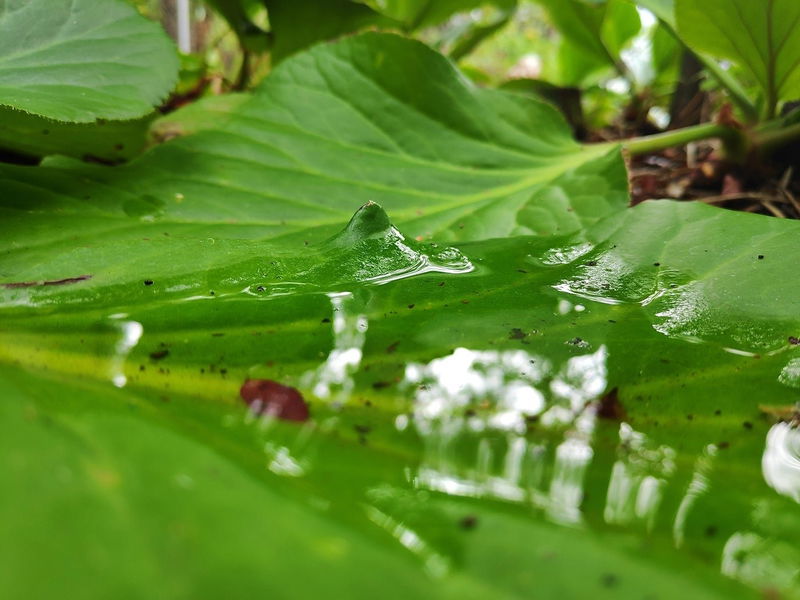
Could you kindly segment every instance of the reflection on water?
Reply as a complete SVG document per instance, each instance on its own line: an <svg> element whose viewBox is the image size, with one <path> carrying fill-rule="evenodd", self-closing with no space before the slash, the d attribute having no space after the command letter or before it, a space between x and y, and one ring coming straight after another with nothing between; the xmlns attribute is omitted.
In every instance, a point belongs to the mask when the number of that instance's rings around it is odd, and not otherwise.
<svg viewBox="0 0 800 600"><path fill-rule="evenodd" d="M768 433L764 453L762 459L762 470L765 481L777 492L800 503L800 431L794 423L781 422L774 425Z"/></svg>
<svg viewBox="0 0 800 600"><path fill-rule="evenodd" d="M447 574L450 569L449 561L446 557L434 551L426 541L416 532L374 506L369 505L365 507L368 518L395 538L401 545L420 558L426 571L433 577L442 577Z"/></svg>
<svg viewBox="0 0 800 600"><path fill-rule="evenodd" d="M115 345L113 353L111 357L111 362L109 375L113 384L120 389L125 386L127 382L127 378L124 371L126 359L129 354L139 341L143 333L143 325L137 321L131 320L126 320L128 314L120 313L109 316L113 325L119 332L119 337Z"/></svg>
<svg viewBox="0 0 800 600"><path fill-rule="evenodd" d="M570 358L558 369L542 357L522 351L476 351L460 347L449 355L424 364L412 363L406 367L403 387L411 392L414 403L412 421L424 444L424 456L412 482L419 487L461 496L488 497L517 502L527 502L546 511L551 519L564 523L579 524L585 472L593 457L591 443L596 417L596 407L591 403L606 387L606 348L601 346L595 353ZM531 426L553 431L560 442L531 443L525 435ZM552 475L548 486L544 475L551 470ZM407 425L404 421L397 424L403 429ZM552 469L546 463L552 457Z"/></svg>
<svg viewBox="0 0 800 600"><path fill-rule="evenodd" d="M697 459L692 479L677 510L673 524L673 537L676 548L680 548L685 540L685 529L688 516L698 499L709 490L709 476L718 450L716 446L712 444L705 447L703 454Z"/></svg>
<svg viewBox="0 0 800 600"><path fill-rule="evenodd" d="M764 598L797 598L797 584L800 577L800 551L792 545L774 539L766 538L751 531L735 532L727 541L722 552L720 571L725 575L757 589L764 590ZM783 595L778 590L786 590Z"/></svg>
<svg viewBox="0 0 800 600"><path fill-rule="evenodd" d="M367 318L361 311L363 307L350 292L328 294L332 307L333 348L324 362L314 370L306 373L301 379L301 385L311 390L318 398L343 402L347 399L354 386L353 375L359 367L362 357L362 351L368 326Z"/></svg>
<svg viewBox="0 0 800 600"><path fill-rule="evenodd" d="M604 517L608 524L627 525L637 520L643 522L648 531L652 530L668 479L675 472L675 450L668 446L656 446L642 433L635 431L628 423L621 423L619 432L620 442L618 450L618 460L614 463L608 489Z"/></svg>

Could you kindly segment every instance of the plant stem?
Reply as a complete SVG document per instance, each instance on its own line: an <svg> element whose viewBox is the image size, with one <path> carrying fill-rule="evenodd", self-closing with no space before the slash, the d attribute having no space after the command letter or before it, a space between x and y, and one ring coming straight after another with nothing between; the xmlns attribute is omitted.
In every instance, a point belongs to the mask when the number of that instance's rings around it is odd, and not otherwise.
<svg viewBox="0 0 800 600"><path fill-rule="evenodd" d="M770 127L763 127L755 131L753 135L753 140L754 144L760 153L767 154L789 143L800 139L800 123L796 123L785 127L776 128Z"/></svg>
<svg viewBox="0 0 800 600"><path fill-rule="evenodd" d="M623 147L630 155L634 156L653 152L676 146L680 146L693 141L711 138L720 138L727 142L734 142L740 140L742 132L723 125L711 123L697 125L653 135L629 139L622 142Z"/></svg>

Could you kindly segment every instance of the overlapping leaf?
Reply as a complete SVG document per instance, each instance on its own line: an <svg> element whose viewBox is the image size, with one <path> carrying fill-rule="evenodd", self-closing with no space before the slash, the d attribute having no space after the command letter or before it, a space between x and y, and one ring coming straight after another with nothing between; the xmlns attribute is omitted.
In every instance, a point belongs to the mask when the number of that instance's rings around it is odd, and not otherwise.
<svg viewBox="0 0 800 600"><path fill-rule="evenodd" d="M173 45L157 24L149 22L122 0L105 0L99 8L94 0L1 0L0 5L0 31L5 32L0 41L0 105L55 120L81 123L104 119L132 119L145 115L169 93L176 80L178 63Z"/></svg>

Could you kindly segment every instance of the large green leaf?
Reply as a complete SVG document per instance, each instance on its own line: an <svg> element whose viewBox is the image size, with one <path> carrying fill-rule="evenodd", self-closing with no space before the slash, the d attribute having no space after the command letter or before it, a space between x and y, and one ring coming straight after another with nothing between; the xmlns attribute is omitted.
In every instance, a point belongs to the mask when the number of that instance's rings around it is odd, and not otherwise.
<svg viewBox="0 0 800 600"><path fill-rule="evenodd" d="M576 145L552 108L519 96L474 89L443 59L419 44L391 36L366 35L288 59L256 94L196 106L156 125L164 135L187 133L123 167L104 168L51 159L45 167L0 168L0 427L0 577L9 598L49 598L74 589L76 597L338 597L569 598L578 597L797 598L800 523L797 430L776 418L790 419L800 380L800 320L793 305L800 285L792 275L797 223L685 203L650 202L625 210L624 171L617 153ZM239 389L254 377L298 388L312 416L304 424L275 420L244 404ZM439 242L415 240L431 232Z"/></svg>
<svg viewBox="0 0 800 600"><path fill-rule="evenodd" d="M794 0L765 0L761 2L753 2L749 0L709 0L701 4L690 0L676 0L675 7L677 30L681 38L693 49L733 61L756 81L764 94L768 111L774 111L777 101L794 99L800 96L800 38L795 34L800 21L800 4Z"/></svg>
<svg viewBox="0 0 800 600"><path fill-rule="evenodd" d="M282 64L251 99L227 111L214 100L216 127L165 144L127 166L112 170L89 166L58 166L45 170L0 166L0 184L8 201L1 217L9 232L0 242L0 248L27 248L34 264L40 235L68 251L81 243L62 233L65 221L81 222L80 235L137 239L170 231L174 234L191 234L199 221L215 227L216 237L259 237L294 234L294 240L311 241L327 236L361 204L378 199L411 236L436 236L440 239L479 239L516 233L561 234L576 231L627 205L627 177L617 149L581 146L572 140L569 128L553 106L519 95L477 88L460 75L449 61L417 42L391 35L367 34L329 46L321 46ZM45 223L34 237L27 213L9 210L8 206L59 211L61 223ZM199 109L183 117L176 113L172 131L195 130ZM3 277L13 277L17 267L0 266ZM169 120L158 125L169 130Z"/></svg>
<svg viewBox="0 0 800 600"><path fill-rule="evenodd" d="M292 249L283 243L168 238L158 248L100 240L92 253L110 257L124 251L132 261L89 280L4 289L0 336L3 403L3 503L2 572L11 598L47 597L69 584L90 598L159 589L166 599L206 594L308 596L324 590L355 597L498 597L641 597L654 589L666 597L716 598L751 597L747 587L796 597L797 474L790 471L795 433L761 418L758 405L787 406L794 398L796 347L787 340L800 326L790 306L762 298L792 298L798 283L787 277L796 224L694 205L660 202L641 205L571 239L514 238L461 245L459 268L443 264L441 248L416 246L390 229L377 206L364 207L344 233L318 247ZM304 425L269 421L248 413L236 396L247 377L264 377L298 387L310 402L313 420ZM155 273L153 286L142 285L144 273ZM768 432L764 477L760 462ZM73 255L76 270L90 266Z"/></svg>
<svg viewBox="0 0 800 600"><path fill-rule="evenodd" d="M177 78L178 61L173 45L159 26L141 17L133 7L121 0L0 0L0 105L56 120L83 123L102 119L132 119L145 115L169 93Z"/></svg>

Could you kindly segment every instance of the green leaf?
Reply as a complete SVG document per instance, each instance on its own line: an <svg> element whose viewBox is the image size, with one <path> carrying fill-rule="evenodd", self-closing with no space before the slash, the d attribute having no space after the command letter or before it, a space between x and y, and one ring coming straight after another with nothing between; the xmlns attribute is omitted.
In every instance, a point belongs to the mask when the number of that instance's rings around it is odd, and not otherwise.
<svg viewBox="0 0 800 600"><path fill-rule="evenodd" d="M280 65L251 99L226 112L215 103L217 126L160 146L125 167L112 170L90 166L36 170L8 166L0 167L4 193L24 206L35 205L58 211L64 219L81 219L86 236L116 232L127 239L138 239L169 224L187 232L194 229L194 220L216 225L214 236L242 238L288 235L307 241L323 238L364 203L378 199L409 235L443 239L480 239L515 234L561 235L579 230L627 205L627 176L618 150L580 145L572 140L569 128L555 108L532 98L474 87L444 58L421 44L392 35L368 34L317 48ZM0 242L0 247L26 247L37 244L24 230L28 215L7 211L3 219L22 228ZM200 109L160 120L158 129L193 131ZM51 223L40 234L62 240L64 250L75 247L75 239L65 239Z"/></svg>
<svg viewBox="0 0 800 600"><path fill-rule="evenodd" d="M620 60L620 52L625 45L629 41L639 32L641 25L635 5L623 0L608 0L604 2L591 2L583 0L538 0L546 9L555 26L570 45L588 57L601 61L607 65L617 66Z"/></svg>
<svg viewBox="0 0 800 600"><path fill-rule="evenodd" d="M508 10L515 4L515 0L438 0L434 2L427 0L353 0L369 6L375 11L404 24L406 28L412 30L439 24L455 14L480 8L483 4Z"/></svg>
<svg viewBox="0 0 800 600"><path fill-rule="evenodd" d="M186 133L124 166L107 168L51 158L44 167L0 166L0 579L11 600L57 596L70 588L84 597L295 597L412 598L646 597L709 598L798 597L800 514L796 431L790 425L800 384L800 320L794 307L800 284L793 275L798 223L682 202L650 202L625 209L624 172L617 152L575 144L554 109L529 98L472 87L446 60L416 42L374 33L315 48L280 65L254 94L206 101L158 121L159 132ZM301 424L269 416L275 397L249 397L247 379L265 379L298 389L311 417ZM430 230L436 242L416 240Z"/></svg>
<svg viewBox="0 0 800 600"><path fill-rule="evenodd" d="M678 34L691 48L736 63L758 83L765 97L768 116L774 115L778 101L794 99L800 95L800 40L795 34L800 18L800 4L792 0L767 0L763 2L751 2L747 0L710 0L700 5L689 0L677 0L675 6Z"/></svg>
<svg viewBox="0 0 800 600"><path fill-rule="evenodd" d="M173 45L159 26L139 16L135 9L121 0L103 0L101 11L94 0L0 0L0 105L60 121L85 123L101 119L131 119L143 116L166 97L176 80L178 63Z"/></svg>
<svg viewBox="0 0 800 600"><path fill-rule="evenodd" d="M272 61L278 62L299 51L320 41L326 41L371 27L396 27L398 23L365 5L349 0L305 0L301 2L294 0L266 0L273 37L271 51Z"/></svg>
<svg viewBox="0 0 800 600"><path fill-rule="evenodd" d="M134 244L99 239L91 254L124 253L132 260L85 281L4 289L0 349L2 406L3 515L0 570L10 598L51 595L66 585L79 586L90 599L117 589L160 589L167 598L210 593L307 596L325 591L356 597L468 597L473 598L608 594L636 599L655 587L671 597L748 598L748 587L797 597L794 576L800 560L793 548L800 507L761 478L765 436L787 433L760 417L759 405L786 406L796 397L783 375L798 353L784 335L800 327L791 306L762 299L795 297L798 285L786 272L797 223L667 201L643 204L599 224L586 234L557 240L525 237L460 245L474 269L376 279L348 269L387 254L401 260L425 248L399 238L376 206L364 207L340 236L311 249L277 240L234 244L217 238L200 252L197 239L170 236ZM247 412L237 393L248 377L267 377L299 388L310 403L313 420L303 425L266 420ZM144 263L156 282L142 286ZM70 259L79 271L89 254ZM269 288L259 296L251 287L261 281ZM595 400L613 387L615 400Z"/></svg>

